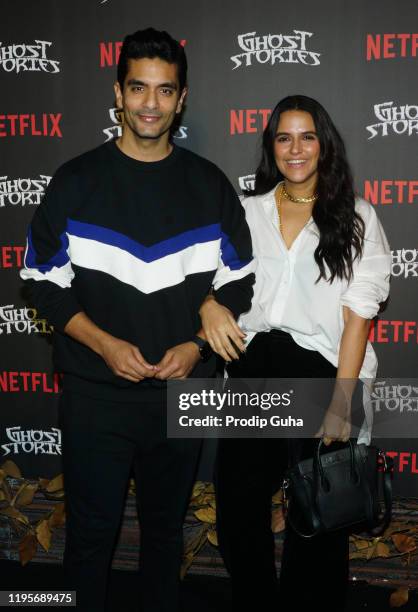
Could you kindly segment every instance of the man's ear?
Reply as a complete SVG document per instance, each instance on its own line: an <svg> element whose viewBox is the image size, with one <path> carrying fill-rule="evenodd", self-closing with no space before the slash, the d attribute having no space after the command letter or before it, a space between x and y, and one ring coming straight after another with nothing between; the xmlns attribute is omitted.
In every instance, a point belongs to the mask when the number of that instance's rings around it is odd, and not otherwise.
<svg viewBox="0 0 418 612"><path fill-rule="evenodd" d="M117 108L122 108L123 106L123 96L122 91L120 85L118 81L117 80L114 84L114 89L116 104Z"/></svg>
<svg viewBox="0 0 418 612"><path fill-rule="evenodd" d="M184 102L188 92L188 88L186 87L185 86L181 93L180 97L177 104L176 111L177 114L180 113L184 104Z"/></svg>

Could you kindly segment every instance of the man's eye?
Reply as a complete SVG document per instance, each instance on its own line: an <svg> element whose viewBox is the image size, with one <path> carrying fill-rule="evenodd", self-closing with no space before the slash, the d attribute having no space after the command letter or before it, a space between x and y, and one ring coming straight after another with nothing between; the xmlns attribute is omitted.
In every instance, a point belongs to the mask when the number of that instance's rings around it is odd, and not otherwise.
<svg viewBox="0 0 418 612"><path fill-rule="evenodd" d="M166 88L162 89L161 92L165 95L172 95L173 91L173 90Z"/></svg>
<svg viewBox="0 0 418 612"><path fill-rule="evenodd" d="M143 87L141 86L133 86L132 89L132 91L136 92L141 91L143 91Z"/></svg>

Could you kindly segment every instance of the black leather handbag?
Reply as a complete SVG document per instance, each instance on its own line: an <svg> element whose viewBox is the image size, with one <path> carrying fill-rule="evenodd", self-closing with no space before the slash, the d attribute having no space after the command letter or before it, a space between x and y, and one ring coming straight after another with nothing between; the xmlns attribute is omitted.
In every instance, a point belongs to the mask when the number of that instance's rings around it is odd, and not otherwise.
<svg viewBox="0 0 418 612"><path fill-rule="evenodd" d="M329 452L321 453L323 443L321 439L313 458L301 461L287 471L283 484L283 497L286 517L295 531L301 536L310 538L317 534L345 528L352 532L367 531L373 535L378 535L384 531L391 520L392 498L392 490L391 483L393 460L374 446L358 445L350 440L345 447ZM378 499L383 490L383 507Z"/></svg>

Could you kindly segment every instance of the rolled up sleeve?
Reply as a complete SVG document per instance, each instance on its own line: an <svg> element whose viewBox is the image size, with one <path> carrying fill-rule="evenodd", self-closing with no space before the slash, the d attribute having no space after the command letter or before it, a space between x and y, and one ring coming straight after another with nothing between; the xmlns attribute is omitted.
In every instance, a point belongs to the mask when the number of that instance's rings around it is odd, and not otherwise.
<svg viewBox="0 0 418 612"><path fill-rule="evenodd" d="M362 257L354 262L353 269L353 276L341 299L342 304L363 318L372 319L377 315L381 303L387 299L389 292L391 265L391 255L389 245L383 228L372 206L362 200L362 205L359 211L365 223L365 233Z"/></svg>

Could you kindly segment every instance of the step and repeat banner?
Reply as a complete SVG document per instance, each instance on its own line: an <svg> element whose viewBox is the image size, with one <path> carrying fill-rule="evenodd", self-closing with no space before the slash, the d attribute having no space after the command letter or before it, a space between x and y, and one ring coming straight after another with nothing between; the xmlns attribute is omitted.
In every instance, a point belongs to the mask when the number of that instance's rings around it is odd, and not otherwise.
<svg viewBox="0 0 418 612"><path fill-rule="evenodd" d="M374 322L369 336L379 357L379 385L375 396L376 408L402 419L407 412L418 411L418 389L412 385L392 385L389 378L418 376L418 153L418 7L415 1L373 0L369 2L333 0L286 2L282 0L193 1L181 0L171 3L161 0L145 3L134 0L16 0L12 3L2 1L0 42L0 460L13 459L26 477L51 476L61 471L61 434L55 417L61 377L51 366L51 329L26 300L18 272L23 262L27 226L59 164L120 134L120 112L115 106L112 88L122 41L126 34L150 26L166 30L184 45L189 63L189 92L186 111L174 141L212 160L225 171L238 192L252 185L260 151L261 135L273 106L285 95L300 93L316 98L326 107L345 139L359 194L371 202L384 226L392 249L392 279L390 301ZM418 439L380 441L395 460L397 494L416 497L418 478ZM213 446L206 446L200 472L210 480Z"/></svg>

